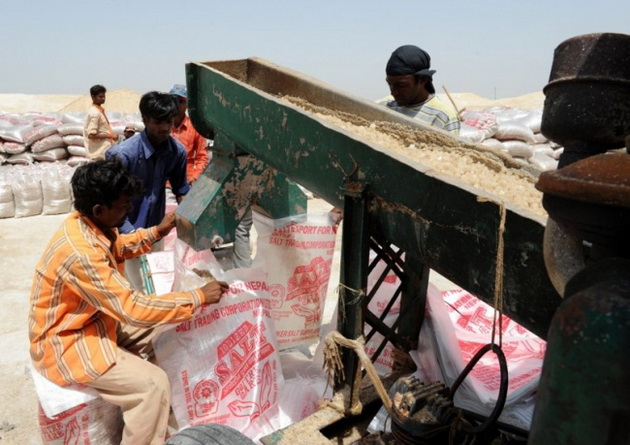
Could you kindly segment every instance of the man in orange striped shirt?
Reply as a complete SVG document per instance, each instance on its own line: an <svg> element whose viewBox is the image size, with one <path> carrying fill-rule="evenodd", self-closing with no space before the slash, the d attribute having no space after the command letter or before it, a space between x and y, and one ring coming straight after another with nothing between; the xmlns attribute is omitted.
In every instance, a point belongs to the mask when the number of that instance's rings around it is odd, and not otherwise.
<svg viewBox="0 0 630 445"><path fill-rule="evenodd" d="M155 326L189 320L199 305L217 303L228 286L225 282L213 281L196 290L159 295L145 295L134 290L123 275L125 260L148 252L152 244L168 234L175 225L175 215L171 212L156 226L121 235L118 231L132 207L131 198L141 191L141 185L137 179L129 175L118 160L100 160L79 167L73 176L72 183L76 211L71 214L50 241L36 267L29 314L30 353L35 369L57 385L79 383L94 388L105 401L121 407L125 423L122 444L163 444L167 427L170 405L170 385L164 371L140 356L152 354L151 341Z"/></svg>

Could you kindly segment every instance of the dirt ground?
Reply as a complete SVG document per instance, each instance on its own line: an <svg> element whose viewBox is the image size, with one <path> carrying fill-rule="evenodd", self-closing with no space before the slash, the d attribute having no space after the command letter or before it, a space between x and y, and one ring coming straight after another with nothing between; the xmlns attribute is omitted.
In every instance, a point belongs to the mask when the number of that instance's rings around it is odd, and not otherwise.
<svg viewBox="0 0 630 445"><path fill-rule="evenodd" d="M0 363L0 386L2 394L0 406L0 444L41 444L37 419L37 400L32 379L27 371L27 366L30 362L28 351L27 315L29 294L32 281L34 268L49 239L64 219L66 215L42 215L22 218L0 219L0 269L2 273L2 284L0 290L0 349L2 356Z"/></svg>

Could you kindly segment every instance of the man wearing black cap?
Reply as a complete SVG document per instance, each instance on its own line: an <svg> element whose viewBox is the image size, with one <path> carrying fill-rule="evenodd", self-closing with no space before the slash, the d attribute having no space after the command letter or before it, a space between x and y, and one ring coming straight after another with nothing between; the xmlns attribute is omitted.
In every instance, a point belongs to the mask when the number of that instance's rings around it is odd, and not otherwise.
<svg viewBox="0 0 630 445"><path fill-rule="evenodd" d="M439 100L435 94L435 89L432 82L432 77L436 70L430 70L430 57L428 53L414 45L405 45L395 49L386 65L387 82L394 100L387 100L379 102L394 110L421 121L426 124L440 128L459 136L460 122L455 110Z"/></svg>

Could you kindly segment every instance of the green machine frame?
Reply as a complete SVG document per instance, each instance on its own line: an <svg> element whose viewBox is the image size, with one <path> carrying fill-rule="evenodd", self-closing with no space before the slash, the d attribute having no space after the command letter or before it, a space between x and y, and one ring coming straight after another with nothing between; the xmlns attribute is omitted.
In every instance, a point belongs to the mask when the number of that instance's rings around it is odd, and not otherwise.
<svg viewBox="0 0 630 445"><path fill-rule="evenodd" d="M255 204L276 218L306 212L306 200L295 184L299 184L344 212L340 285L346 292L340 292L338 331L347 338L355 339L363 335L364 322L371 327L368 337L379 331L384 337L384 342L371 359L375 360L387 341L407 351L414 347L422 323L429 270L433 270L490 304L494 298L501 219L500 199L485 191L463 184L455 178L438 173L415 161L357 136L292 104L282 97L298 97L314 105L359 116L368 121L391 122L426 131L437 131L371 102L348 94L302 74L258 58L186 64L190 118L200 134L215 135L213 161L178 208L178 236L193 246L205 249L216 234L229 239L247 206ZM505 314L544 339L552 317L561 300L548 278L542 252L545 220L504 202L506 208L503 237L503 309ZM367 289L367 276L377 261L385 261L388 267L376 286L393 270L401 279L401 285L384 314L375 315L366 308L376 289ZM359 366L355 356L346 353L343 357L345 379L336 386L335 390L350 389L352 402L358 400ZM391 329L383 321L395 299L400 299L401 315ZM324 410L318 413L322 427L342 418L341 413ZM280 433L265 439L266 443L283 443ZM369 263L369 249L377 253L376 261Z"/></svg>

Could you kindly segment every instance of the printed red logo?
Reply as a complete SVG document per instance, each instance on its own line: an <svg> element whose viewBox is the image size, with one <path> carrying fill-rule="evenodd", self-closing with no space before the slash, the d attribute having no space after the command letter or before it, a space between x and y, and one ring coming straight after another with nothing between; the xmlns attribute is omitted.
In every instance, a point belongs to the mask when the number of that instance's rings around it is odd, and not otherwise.
<svg viewBox="0 0 630 445"><path fill-rule="evenodd" d="M260 382L260 391L258 395L258 402L251 401L237 400L231 402L228 406L233 415L240 417L250 417L250 421L254 421L258 417L271 406L273 379L271 365L268 361L264 366L261 374L259 378Z"/></svg>
<svg viewBox="0 0 630 445"><path fill-rule="evenodd" d="M246 320L222 342L218 345L217 354L219 360L214 369L221 385L221 399L228 395L236 389L238 394L241 398L252 386L250 372L259 363L274 352L274 348L264 335L264 325L256 325Z"/></svg>
<svg viewBox="0 0 630 445"><path fill-rule="evenodd" d="M322 299L326 292L331 270L331 261L326 261L321 256L315 258L307 265L303 265L296 267L293 274L288 281L288 290L287 301L298 300L298 303L290 306L294 313L305 318L305 327L313 326L319 323L321 315L320 306Z"/></svg>
<svg viewBox="0 0 630 445"><path fill-rule="evenodd" d="M217 411L219 400L219 387L216 382L209 379L206 379L201 381L194 387L193 396L195 403L195 414L199 419L215 413Z"/></svg>
<svg viewBox="0 0 630 445"><path fill-rule="evenodd" d="M269 291L271 298L271 309L279 309L282 307L286 293L284 286L280 284L274 284L270 286Z"/></svg>

